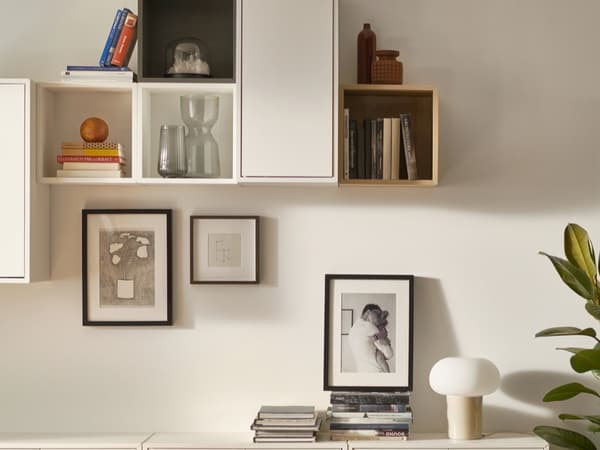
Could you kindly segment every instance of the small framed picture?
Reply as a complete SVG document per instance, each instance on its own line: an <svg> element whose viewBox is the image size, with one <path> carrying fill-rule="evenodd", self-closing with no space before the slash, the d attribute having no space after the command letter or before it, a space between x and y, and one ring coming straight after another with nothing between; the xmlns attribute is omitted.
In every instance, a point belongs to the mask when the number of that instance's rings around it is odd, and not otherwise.
<svg viewBox="0 0 600 450"><path fill-rule="evenodd" d="M410 275L344 275L326 274L325 280L324 389L332 391L412 391L413 319L414 276Z"/></svg>
<svg viewBox="0 0 600 450"><path fill-rule="evenodd" d="M83 325L172 325L172 289L171 210L131 209L84 209L82 213L83 321Z"/></svg>
<svg viewBox="0 0 600 450"><path fill-rule="evenodd" d="M190 221L190 284L255 284L259 282L259 217L255 216L191 216Z"/></svg>

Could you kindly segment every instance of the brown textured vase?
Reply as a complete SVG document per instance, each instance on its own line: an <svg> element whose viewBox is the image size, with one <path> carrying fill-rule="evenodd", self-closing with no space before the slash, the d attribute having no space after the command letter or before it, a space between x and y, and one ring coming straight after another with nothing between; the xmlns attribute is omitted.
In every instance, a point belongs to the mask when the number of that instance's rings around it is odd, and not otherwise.
<svg viewBox="0 0 600 450"><path fill-rule="evenodd" d="M357 83L371 83L371 67L375 59L376 41L376 34L372 31L369 23L365 23L363 26L363 30L358 34L357 43Z"/></svg>
<svg viewBox="0 0 600 450"><path fill-rule="evenodd" d="M376 50L377 61L372 64L371 73L371 82L374 84L403 84L403 64L395 59L399 56L399 52L395 50Z"/></svg>

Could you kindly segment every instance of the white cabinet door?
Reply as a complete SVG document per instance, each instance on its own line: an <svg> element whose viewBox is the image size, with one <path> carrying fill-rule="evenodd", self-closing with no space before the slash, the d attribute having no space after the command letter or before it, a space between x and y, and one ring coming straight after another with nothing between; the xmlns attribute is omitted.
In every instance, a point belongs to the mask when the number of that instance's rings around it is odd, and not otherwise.
<svg viewBox="0 0 600 450"><path fill-rule="evenodd" d="M26 213L26 193L25 186L27 174L25 153L26 149L26 88L24 84L4 84L0 83L0 152L3 171L0 180L0 205L2 205L2 217L0 221L0 278L25 278L25 259L26 249L25 245Z"/></svg>
<svg viewBox="0 0 600 450"><path fill-rule="evenodd" d="M334 178L334 86L334 60L335 0L242 0L242 39L241 86L242 93L241 148L241 176L247 178L257 177L298 178Z"/></svg>

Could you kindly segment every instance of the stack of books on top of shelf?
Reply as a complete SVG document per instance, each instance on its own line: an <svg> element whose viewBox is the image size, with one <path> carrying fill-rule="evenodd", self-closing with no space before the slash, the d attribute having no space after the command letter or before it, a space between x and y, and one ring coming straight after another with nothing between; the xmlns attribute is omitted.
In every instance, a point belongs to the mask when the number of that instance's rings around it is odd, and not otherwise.
<svg viewBox="0 0 600 450"><path fill-rule="evenodd" d="M352 118L352 112L348 109L344 109L344 179L349 180L353 179L408 180L418 180L417 162L415 144L414 119L411 113L401 114L397 117L365 119L360 122Z"/></svg>
<svg viewBox="0 0 600 450"><path fill-rule="evenodd" d="M57 156L57 162L62 166L57 171L57 177L107 178L120 178L125 176L125 167L126 161L123 155L122 146L114 142L93 143L83 142L63 142L61 149L61 154Z"/></svg>
<svg viewBox="0 0 600 450"><path fill-rule="evenodd" d="M137 40L137 15L127 8L117 10L97 66L88 66L68 65L62 73L62 80L70 82L87 82L110 81L131 82L136 80L136 75L127 67Z"/></svg>
<svg viewBox="0 0 600 450"><path fill-rule="evenodd" d="M321 423L321 419L315 411L314 406L262 406L259 411L251 427L255 432L254 442L315 442L316 438L316 434L320 427Z"/></svg>
<svg viewBox="0 0 600 450"><path fill-rule="evenodd" d="M332 440L375 439L390 439L407 440L409 435L409 429L413 419L409 393L347 392L332 392L330 397L331 405L327 412L330 436Z"/></svg>

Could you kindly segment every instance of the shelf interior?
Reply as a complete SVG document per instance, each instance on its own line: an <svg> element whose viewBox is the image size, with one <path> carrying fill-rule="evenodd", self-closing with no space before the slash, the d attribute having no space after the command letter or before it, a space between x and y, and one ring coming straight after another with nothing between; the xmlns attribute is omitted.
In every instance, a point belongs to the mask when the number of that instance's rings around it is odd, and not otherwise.
<svg viewBox="0 0 600 450"><path fill-rule="evenodd" d="M41 157L40 165L42 177L56 177L56 170L60 168L56 158L61 152L61 146L63 142L68 141L81 142L80 125L87 117L99 117L106 121L109 127L108 141L114 141L122 145L124 155L127 161L125 168L126 177L131 177L132 149L132 96L131 87L125 88L110 88L98 89L94 87L74 86L66 85L64 86L40 86L38 93L38 153Z"/></svg>
<svg viewBox="0 0 600 450"><path fill-rule="evenodd" d="M157 171L161 125L184 125L180 110L180 96L185 95L217 95L219 99L219 111L218 120L212 128L212 134L219 146L220 171L220 178L233 179L233 169L234 135L233 131L234 115L234 102L233 85L228 89L212 89L204 91L199 85L192 90L189 86L176 89L171 86L167 89L155 88L142 90L142 108L141 112L142 128L142 146L143 160L142 177L146 179L153 178L157 179L161 178Z"/></svg>
<svg viewBox="0 0 600 450"><path fill-rule="evenodd" d="M167 47L174 41L185 38L195 38L201 40L206 47L211 77L215 79L235 79L235 0L139 0L140 20L140 57L139 64L141 80L147 81L151 78L163 78L171 62L167 60ZM166 81L178 81L175 79L166 77ZM195 81L196 79L187 78L186 81Z"/></svg>

